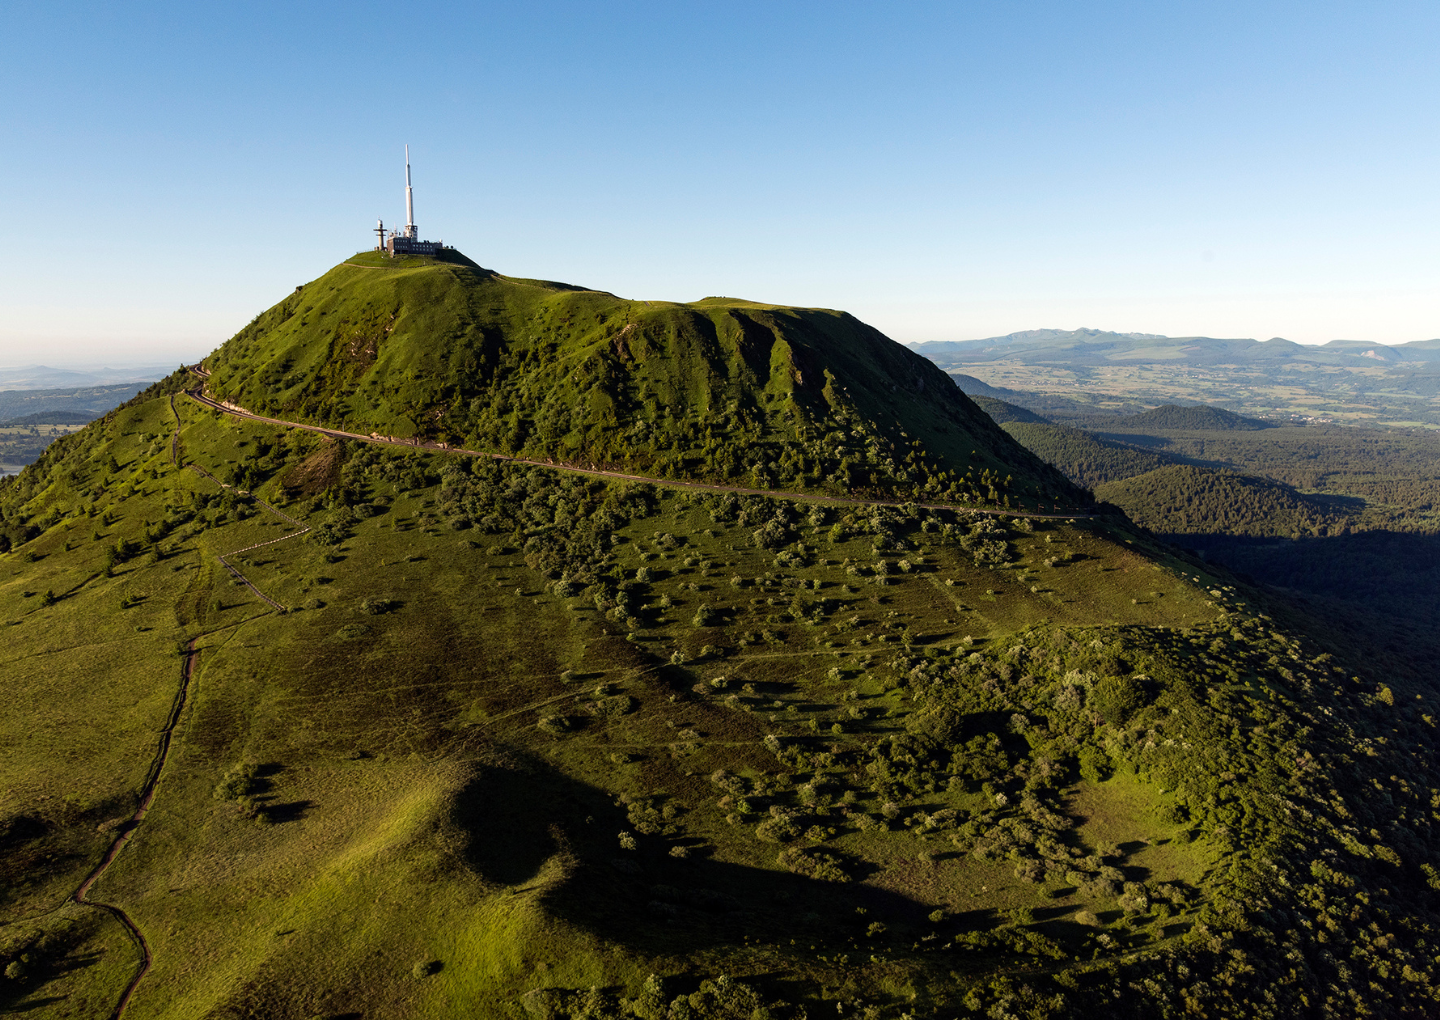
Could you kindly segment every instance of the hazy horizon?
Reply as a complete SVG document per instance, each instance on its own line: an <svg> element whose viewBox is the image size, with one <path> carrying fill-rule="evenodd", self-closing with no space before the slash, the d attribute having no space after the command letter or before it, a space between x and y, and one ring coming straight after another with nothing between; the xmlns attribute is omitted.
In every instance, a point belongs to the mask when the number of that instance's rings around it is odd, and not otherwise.
<svg viewBox="0 0 1440 1020"><path fill-rule="evenodd" d="M176 344L161 349L162 353L128 352L124 358L100 354L91 356L75 353L33 361L19 360L0 362L0 389L6 388L6 376L19 372L43 369L77 372L169 370L179 365L191 363L204 357L225 341L227 337L207 345L198 344L188 347ZM1195 334L1161 334L1141 329L1109 329L1087 326L1061 327L1030 326L982 336L947 337L919 340L905 340L891 335L892 339L908 346L940 342L965 342L1003 338L1025 332L1048 330L1063 332L1089 330L1120 335L1131 334L1149 334L1167 338L1228 339L1252 339L1260 342L1291 339L1284 337L1260 337L1252 335L1214 336ZM1381 343L1350 337L1334 337L1327 339L1289 341L1309 346L1319 346L1336 341L1370 343ZM1390 342L1383 346L1398 346L1437 338L1426 336L1408 340ZM162 352L167 349L171 352L168 356Z"/></svg>
<svg viewBox="0 0 1440 1020"><path fill-rule="evenodd" d="M1440 9L1411 3L1372 8L1221 4L1189 7L917 4L891 9L810 4L707 6L495 5L409 12L403 24L408 87L356 88L364 69L398 60L395 9L358 0L339 18L319 7L152 5L141 10L12 5L0 17L8 47L0 184L25 204L0 230L0 361L45 359L166 361L209 351L298 285L372 243L376 217L403 222L403 145L410 143L419 230L508 275L564 280L637 299L695 300L710 294L847 310L903 342L984 338L1055 321L1120 323L1171 336L1279 336L1307 344L1339 338L1394 344L1440 335L1440 200L1434 187L1440 72L1431 55Z"/></svg>

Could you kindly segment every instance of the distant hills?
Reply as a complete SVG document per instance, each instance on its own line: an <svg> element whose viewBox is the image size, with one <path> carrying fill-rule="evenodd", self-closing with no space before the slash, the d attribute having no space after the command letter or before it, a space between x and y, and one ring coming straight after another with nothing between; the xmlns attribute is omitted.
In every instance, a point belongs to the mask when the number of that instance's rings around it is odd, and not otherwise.
<svg viewBox="0 0 1440 1020"><path fill-rule="evenodd" d="M1269 423L1205 405L1180 406L1173 404L1168 404L1137 414L1118 417L1111 427L1128 431L1163 430L1245 431L1252 431L1272 427Z"/></svg>
<svg viewBox="0 0 1440 1020"><path fill-rule="evenodd" d="M1440 424L1440 338L1393 345L1339 339L1323 345L1302 345L1278 337L1266 340L1200 337L1167 337L1154 334L1042 329L976 340L915 344L912 349L944 368L967 394L989 396L1083 427L1092 416L1135 413L1158 404L1204 403L1248 415L1316 421L1345 420L1404 425Z"/></svg>
<svg viewBox="0 0 1440 1020"><path fill-rule="evenodd" d="M1363 341L1335 340L1323 345L1303 345L1278 337L1263 341L1245 338L1176 337L1134 332L1123 333L1084 328L1073 330L1044 329L1021 331L1003 336L964 341L929 342L911 345L914 350L944 366L948 363L1005 360L1063 361L1070 363L1185 361L1194 364L1212 364L1296 361L1323 364L1364 364L1356 359L1389 364L1440 364L1440 338L1391 346Z"/></svg>
<svg viewBox="0 0 1440 1020"><path fill-rule="evenodd" d="M97 417L96 414L65 411L46 412L42 411L18 417L0 420L0 426L74 425L83 425Z"/></svg>
<svg viewBox="0 0 1440 1020"><path fill-rule="evenodd" d="M43 365L0 367L0 389L49 389L69 387L93 387L135 382L150 383L166 376L174 369L172 365L153 365L87 368L55 368Z"/></svg>
<svg viewBox="0 0 1440 1020"><path fill-rule="evenodd" d="M56 415L85 415L84 420L88 420L108 411L134 396L148 386L147 381L112 385L71 387L50 389L27 389L0 391L0 421L22 418L54 423L70 420Z"/></svg>

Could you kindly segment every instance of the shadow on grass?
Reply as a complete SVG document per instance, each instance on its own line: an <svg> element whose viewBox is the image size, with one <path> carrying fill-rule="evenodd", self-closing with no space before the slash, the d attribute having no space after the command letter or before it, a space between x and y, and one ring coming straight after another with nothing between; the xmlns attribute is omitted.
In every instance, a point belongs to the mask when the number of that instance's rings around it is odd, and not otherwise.
<svg viewBox="0 0 1440 1020"><path fill-rule="evenodd" d="M264 809L267 820L274 824L283 824L300 820L304 818L309 810L315 807L315 802L308 800L299 800L290 802L275 804L265 804Z"/></svg>
<svg viewBox="0 0 1440 1020"><path fill-rule="evenodd" d="M3 1008L5 1013L19 1015L33 1012L63 1003L67 997L63 996L51 996L28 1001L23 1001L13 1004L6 1003L4 999L0 999L0 1008Z"/></svg>
<svg viewBox="0 0 1440 1020"><path fill-rule="evenodd" d="M545 905L552 913L597 935L644 952L677 955L779 940L855 950L875 944L866 934L871 923L882 922L897 942L923 935L937 927L927 918L935 906L861 882L876 868L838 850L797 839L785 845L758 842L741 831L724 855L753 854L754 864L720 859L712 846L696 847L694 839L644 833L605 792L561 774L542 762L511 755L504 762L480 767L453 800L449 821L463 834L465 862L486 880L512 887L532 886L547 862L558 855L566 864L566 876L546 892ZM826 881L783 870L778 863L781 852L796 848L831 855L851 880ZM636 849L622 847L621 832L631 833ZM1054 908L1052 924L1073 908ZM670 854L677 845L686 848L684 857Z"/></svg>

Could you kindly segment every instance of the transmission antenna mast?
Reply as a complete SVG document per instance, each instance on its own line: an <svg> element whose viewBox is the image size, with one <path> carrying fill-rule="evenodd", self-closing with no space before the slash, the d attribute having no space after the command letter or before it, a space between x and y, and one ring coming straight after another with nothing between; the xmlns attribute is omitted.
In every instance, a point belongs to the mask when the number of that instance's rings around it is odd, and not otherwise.
<svg viewBox="0 0 1440 1020"><path fill-rule="evenodd" d="M415 226L413 212L413 190L411 186L411 172L407 143L405 147L406 169L406 197L407 219L406 233L408 237L415 238L419 236Z"/></svg>

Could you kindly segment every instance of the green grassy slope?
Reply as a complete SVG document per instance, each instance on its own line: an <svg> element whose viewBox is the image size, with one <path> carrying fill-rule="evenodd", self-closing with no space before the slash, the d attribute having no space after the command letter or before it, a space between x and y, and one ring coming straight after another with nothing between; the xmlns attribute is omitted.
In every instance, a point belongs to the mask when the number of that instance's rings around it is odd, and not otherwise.
<svg viewBox="0 0 1440 1020"><path fill-rule="evenodd" d="M616 483L459 455L337 442L218 414L178 396L179 376L50 449L0 493L9 551L0 555L0 666L12 689L0 712L0 829L6 873L0 941L6 1006L48 1016L93 1016L118 995L137 957L108 914L63 903L129 816L180 675L179 646L194 640L201 654L152 811L91 895L131 916L154 956L127 1017L415 1016L713 1018L827 1016L1289 1016L1315 1013L1419 1016L1434 1008L1433 722L1401 681L1366 674L1213 572L1158 548L1119 521L1037 522L898 507L843 507ZM274 612L218 566L217 556L293 533L293 525L185 465L246 485L312 530L229 559L287 612Z"/></svg>
<svg viewBox="0 0 1440 1020"><path fill-rule="evenodd" d="M349 431L426 439L568 462L610 465L661 477L725 480L763 487L996 502L1075 495L1061 478L1014 446L934 365L845 313L713 298L690 304L636 301L568 285L503 277L463 260L387 259L368 252L343 263L264 313L209 359L211 393L273 416L339 426Z"/></svg>

